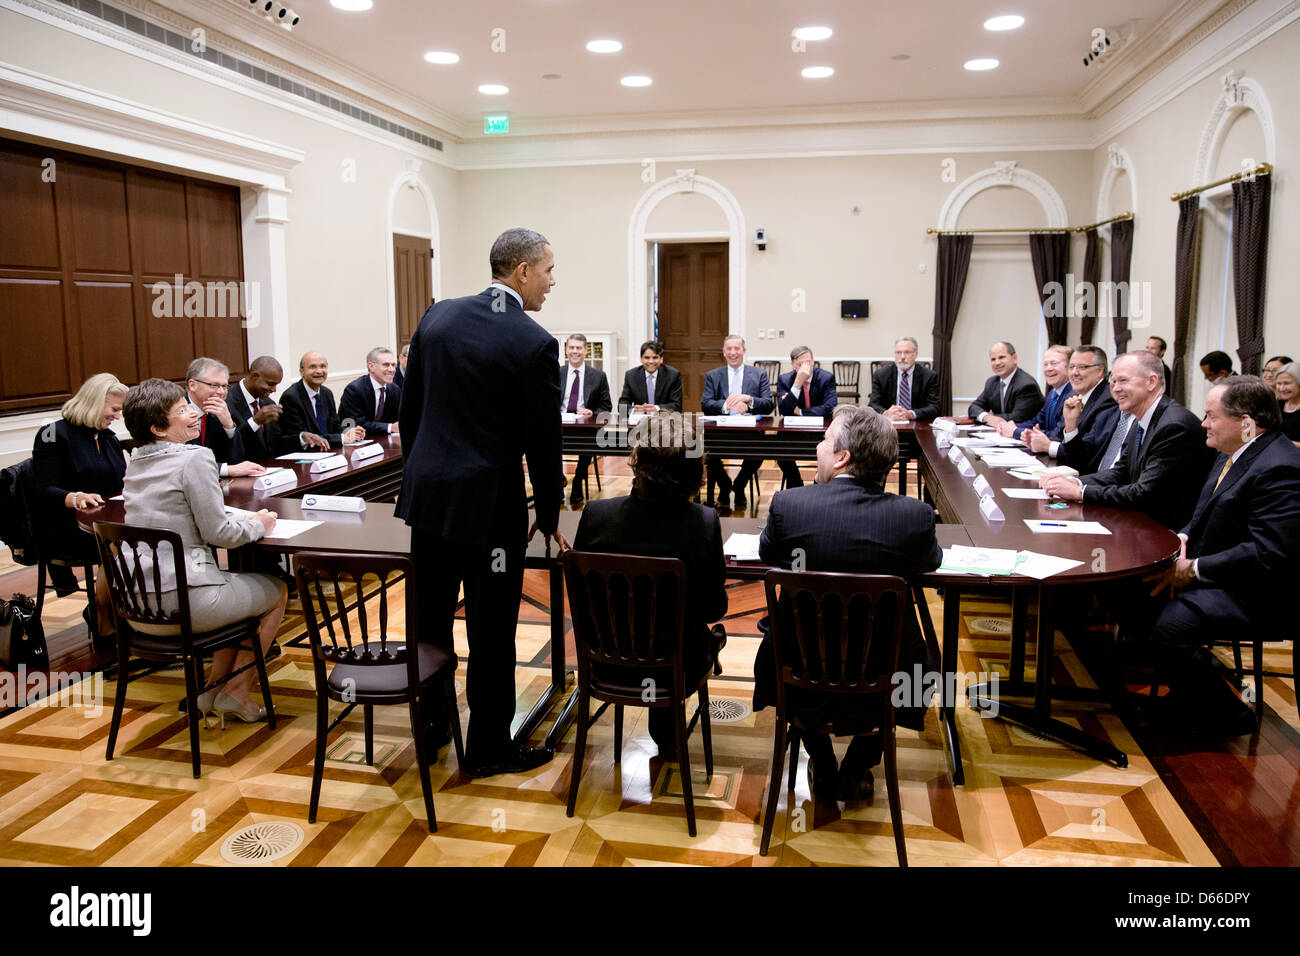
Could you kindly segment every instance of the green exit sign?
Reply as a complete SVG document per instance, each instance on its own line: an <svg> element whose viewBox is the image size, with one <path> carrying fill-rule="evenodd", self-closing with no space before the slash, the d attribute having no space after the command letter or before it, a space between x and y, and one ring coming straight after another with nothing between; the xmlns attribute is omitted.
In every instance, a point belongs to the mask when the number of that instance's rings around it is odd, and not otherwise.
<svg viewBox="0 0 1300 956"><path fill-rule="evenodd" d="M488 115L484 117L484 134L491 135L507 134L509 131L509 114L502 114L500 115Z"/></svg>

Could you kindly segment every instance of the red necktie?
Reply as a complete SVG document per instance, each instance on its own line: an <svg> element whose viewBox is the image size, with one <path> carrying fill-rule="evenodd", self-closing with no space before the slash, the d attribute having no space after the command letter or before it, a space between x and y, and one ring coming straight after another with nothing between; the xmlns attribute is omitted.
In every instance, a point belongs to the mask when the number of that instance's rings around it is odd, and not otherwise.
<svg viewBox="0 0 1300 956"><path fill-rule="evenodd" d="M203 413L200 423L200 445L206 445L206 425L207 415Z"/></svg>
<svg viewBox="0 0 1300 956"><path fill-rule="evenodd" d="M805 409L810 409L810 399L809 388L810 382L804 384L802 394Z"/></svg>
<svg viewBox="0 0 1300 956"><path fill-rule="evenodd" d="M260 400L254 399L253 403L252 408L254 415L259 411Z"/></svg>

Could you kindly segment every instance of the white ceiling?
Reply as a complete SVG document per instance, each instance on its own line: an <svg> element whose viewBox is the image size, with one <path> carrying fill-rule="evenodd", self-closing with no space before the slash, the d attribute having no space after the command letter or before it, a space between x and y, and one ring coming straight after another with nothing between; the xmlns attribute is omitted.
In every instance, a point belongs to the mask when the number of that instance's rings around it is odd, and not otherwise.
<svg viewBox="0 0 1300 956"><path fill-rule="evenodd" d="M1082 92L1124 54L1120 34L1137 38L1175 10L1205 7L1185 0L824 0L378 0L370 11L347 14L323 0L288 0L303 20L291 34L251 13L245 0L162 0L162 4L208 21L235 38L283 56L292 50L301 66L335 76L352 75L374 89L388 89L453 131L474 136L485 113L510 112L513 129L556 125L559 119L614 124L629 117L703 115L727 112L934 103L954 105L997 102L999 110L1054 101L1077 108ZM791 51L792 28L822 24L836 31L830 40L808 43L805 54ZM1111 53L1086 68L1082 61L1099 26L1115 38ZM983 30L984 19L1009 12L1025 16L1025 26L1002 34ZM607 37L623 41L621 53L597 56L585 50L587 40ZM431 66L421 57L435 48L459 53L461 61L453 66ZM997 57L1001 67L985 73L966 72L962 62L975 57ZM802 79L800 69L812 65L831 65L837 72L827 80ZM649 88L625 89L618 79L629 72L652 76ZM502 83L511 89L504 97L477 93L482 83ZM504 28L505 52L492 52L493 29Z"/></svg>

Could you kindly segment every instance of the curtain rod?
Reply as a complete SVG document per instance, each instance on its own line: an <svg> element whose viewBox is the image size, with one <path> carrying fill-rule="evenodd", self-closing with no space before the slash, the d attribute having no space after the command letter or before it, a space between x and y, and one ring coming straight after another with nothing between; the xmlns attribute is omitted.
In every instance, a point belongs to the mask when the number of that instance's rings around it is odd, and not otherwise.
<svg viewBox="0 0 1300 956"><path fill-rule="evenodd" d="M1134 214L1130 212L1126 212L1088 226L1044 227L997 228L971 228L939 229L932 227L927 227L926 231L927 235L993 233L1057 234L1061 233L1084 232L1116 221L1133 218Z"/></svg>
<svg viewBox="0 0 1300 956"><path fill-rule="evenodd" d="M1259 164L1251 170L1241 172L1198 187L1171 194L1171 201L1179 201L1183 199L1215 187L1240 180L1247 177L1262 174L1270 174L1273 169L1271 164L1265 162Z"/></svg>

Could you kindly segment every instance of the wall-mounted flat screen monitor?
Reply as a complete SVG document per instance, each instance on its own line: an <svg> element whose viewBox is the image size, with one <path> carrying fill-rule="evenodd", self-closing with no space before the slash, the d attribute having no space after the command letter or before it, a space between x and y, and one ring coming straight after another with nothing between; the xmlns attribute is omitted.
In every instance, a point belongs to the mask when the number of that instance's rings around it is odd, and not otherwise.
<svg viewBox="0 0 1300 956"><path fill-rule="evenodd" d="M869 300L865 299L845 299L841 301L841 317L847 319L867 318L869 314Z"/></svg>

